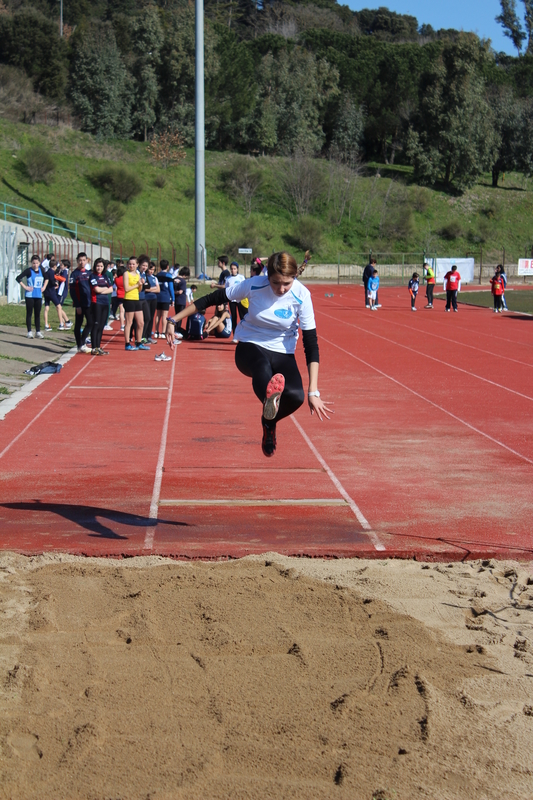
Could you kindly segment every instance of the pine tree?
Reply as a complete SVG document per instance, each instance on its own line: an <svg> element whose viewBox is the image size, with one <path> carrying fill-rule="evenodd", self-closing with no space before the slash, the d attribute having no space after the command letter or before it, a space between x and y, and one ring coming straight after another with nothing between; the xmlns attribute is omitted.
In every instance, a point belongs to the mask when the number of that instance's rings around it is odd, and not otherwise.
<svg viewBox="0 0 533 800"><path fill-rule="evenodd" d="M71 65L71 81L70 96L76 112L81 118L83 129L101 138L128 137L131 126L130 114L131 100L131 93L128 75L118 50L112 27L106 23L94 23L82 30L78 29L72 41L73 53Z"/></svg>
<svg viewBox="0 0 533 800"><path fill-rule="evenodd" d="M514 46L520 55L523 41L526 37L516 11L516 0L500 0L501 12L495 19L504 29L504 35L511 39ZM530 0L524 0L526 7L531 5Z"/></svg>

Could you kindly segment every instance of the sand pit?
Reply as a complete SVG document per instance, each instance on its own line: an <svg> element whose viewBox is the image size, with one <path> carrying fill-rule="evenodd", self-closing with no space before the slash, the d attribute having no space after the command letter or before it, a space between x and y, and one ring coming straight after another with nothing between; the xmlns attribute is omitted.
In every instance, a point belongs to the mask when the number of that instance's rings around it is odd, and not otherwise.
<svg viewBox="0 0 533 800"><path fill-rule="evenodd" d="M289 559L274 554L225 563L179 563L153 558L117 562L61 556L30 558L5 553L0 558L0 797L12 800L168 800L172 798L409 800L413 798L507 800L533 796L533 569L516 563L421 564L417 562Z"/></svg>

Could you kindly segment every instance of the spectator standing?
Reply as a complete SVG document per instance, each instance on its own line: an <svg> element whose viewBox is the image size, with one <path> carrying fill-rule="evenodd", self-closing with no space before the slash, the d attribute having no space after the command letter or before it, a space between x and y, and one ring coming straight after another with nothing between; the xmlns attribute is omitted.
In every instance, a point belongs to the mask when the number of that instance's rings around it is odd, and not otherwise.
<svg viewBox="0 0 533 800"><path fill-rule="evenodd" d="M178 275L174 277L174 305L176 314L180 313L187 305L187 280L190 276L190 269L185 266L179 269Z"/></svg>
<svg viewBox="0 0 533 800"><path fill-rule="evenodd" d="M90 278L92 307L93 325L91 331L91 355L100 356L108 355L109 353L101 348L101 342L103 331L109 315L109 298L113 291L112 285L105 273L105 264L103 258L97 258L94 262Z"/></svg>
<svg viewBox="0 0 533 800"><path fill-rule="evenodd" d="M70 293L76 313L74 331L78 352L89 353L91 352L86 344L86 340L90 333L93 321L92 318L90 278L90 274L87 270L87 265L88 261L86 253L80 252L77 257L77 267L71 272L69 285ZM85 316L85 325L82 332L82 324Z"/></svg>
<svg viewBox="0 0 533 800"><path fill-rule="evenodd" d="M221 286L223 287L225 285L225 281L231 274L227 267L229 259L226 255L218 256L218 267L221 271L218 280L218 282L212 281L211 285L212 287Z"/></svg>
<svg viewBox="0 0 533 800"><path fill-rule="evenodd" d="M120 319L121 327L121 331L124 331L125 325L124 297L125 293L124 286L124 277L125 268L122 262L117 265L116 275L114 281L116 289L115 319ZM119 314L117 318L116 310L119 309Z"/></svg>
<svg viewBox="0 0 533 800"><path fill-rule="evenodd" d="M411 300L411 310L416 312L416 299L419 289L419 277L418 273L414 272L409 282L408 286L410 294Z"/></svg>
<svg viewBox="0 0 533 800"><path fill-rule="evenodd" d="M506 303L505 294L505 290L507 286L507 276L505 272L505 267L500 264L497 268L502 279L504 286L504 292L501 297L502 303L502 309L500 310L509 311Z"/></svg>
<svg viewBox="0 0 533 800"><path fill-rule="evenodd" d="M43 293L47 287L47 281L40 263L40 256L34 255L31 259L30 266L16 277L17 281L25 291L26 316L27 338L34 338L32 331L32 315L34 316L36 335L37 338L44 338L40 328L40 315L42 304Z"/></svg>
<svg viewBox="0 0 533 800"><path fill-rule="evenodd" d="M235 261L230 264L230 276L225 281L225 286L226 290L241 283L245 280L244 276L239 273L239 264ZM248 310L241 302L230 302L229 304L232 323L232 329L234 334L237 326L237 313L238 311L240 321L244 318Z"/></svg>
<svg viewBox="0 0 533 800"><path fill-rule="evenodd" d="M365 307L371 307L368 296L368 284L373 275L377 263L375 258L371 258L369 262L365 267L363 272L362 279L364 285L365 299Z"/></svg>
<svg viewBox="0 0 533 800"><path fill-rule="evenodd" d="M145 298L148 309L148 318L145 317L145 321L143 333L143 338L150 343L156 343L152 338L154 319L156 314L158 297L160 293L160 285L155 275L155 264L150 263L145 274L146 281L145 288Z"/></svg>
<svg viewBox="0 0 533 800"><path fill-rule="evenodd" d="M165 338L165 334L166 322L170 306L174 304L174 297L173 276L169 269L169 262L161 259L159 272L157 274L157 279L160 286L160 291L157 299L155 327L155 338Z"/></svg>
<svg viewBox="0 0 533 800"><path fill-rule="evenodd" d="M125 295L124 299L125 317L125 327L124 331L125 341L125 348L127 351L138 350L150 350L149 346L142 343L142 337L144 324L144 320L141 302L139 298L139 290L142 286L142 279L138 267L138 262L137 257L133 256L128 260L127 269L124 273L124 285ZM133 326L135 329L135 347L130 342L130 335Z"/></svg>
<svg viewBox="0 0 533 800"><path fill-rule="evenodd" d="M496 269L495 274L490 280L494 306L494 313L502 313L503 309L502 299L504 295L505 288L505 284L498 265Z"/></svg>
<svg viewBox="0 0 533 800"><path fill-rule="evenodd" d="M45 277L47 281L47 286L44 292L44 303L45 307L44 312L45 332L52 332L52 328L49 324L49 308L51 303L55 306L58 316L60 329L65 329L65 324L67 318L63 311L60 298L58 294L58 288L64 279L57 271L57 264L55 256L51 254L48 261L49 265L45 273Z"/></svg>
<svg viewBox="0 0 533 800"><path fill-rule="evenodd" d="M370 310L377 310L376 300L379 287L379 278L377 269L374 268L373 271L372 276L368 279L366 292Z"/></svg>
<svg viewBox="0 0 533 800"><path fill-rule="evenodd" d="M423 266L424 271L426 280L426 293L427 303L425 308L433 308L433 300L434 288L436 281L435 277L435 273L432 267L426 262Z"/></svg>
<svg viewBox="0 0 533 800"><path fill-rule="evenodd" d="M445 311L450 313L450 306L453 306L453 311L457 313L458 310L457 305L457 296L461 286L461 278L456 265L453 265L450 271L445 274L443 283L446 294L446 304Z"/></svg>
<svg viewBox="0 0 533 800"><path fill-rule="evenodd" d="M56 269L56 279L59 283L57 293L60 300L63 316L63 325L60 324L59 331L71 329L72 325L64 308L64 305L68 292L69 272L71 268L71 262L67 259L63 259Z"/></svg>

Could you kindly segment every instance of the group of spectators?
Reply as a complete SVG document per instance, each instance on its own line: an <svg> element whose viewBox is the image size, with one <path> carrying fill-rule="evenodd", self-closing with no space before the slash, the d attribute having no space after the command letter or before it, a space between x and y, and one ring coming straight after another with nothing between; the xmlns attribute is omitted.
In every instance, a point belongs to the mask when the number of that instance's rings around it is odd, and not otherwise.
<svg viewBox="0 0 533 800"><path fill-rule="evenodd" d="M374 310L381 307L378 301L379 279L376 260L372 258L363 271L362 279L364 286L365 307ZM443 287L446 293L446 304L444 310L458 312L457 297L461 287L461 276L455 264L443 277ZM500 313L504 310L508 310L505 298L505 289L507 285L507 279L504 266L500 264L496 267L494 277L490 279L491 289L494 300L494 313ZM423 266L424 276L426 283L426 309L433 309L433 298L436 279L434 268L427 261ZM420 275L415 271L408 283L412 311L416 311L416 303L420 282Z"/></svg>
<svg viewBox="0 0 533 800"><path fill-rule="evenodd" d="M167 319L171 307L176 315L193 301L196 285L186 285L190 275L189 267L171 266L167 260L161 260L157 266L147 255L132 256L125 262L121 260L113 261L97 258L91 263L86 253L79 252L74 269L67 258L58 262L52 253L42 260L36 255L32 256L29 267L16 277L25 293L27 338L43 338L41 327L41 311L44 303L44 332L51 332L49 309L52 303L57 310L60 331L71 329L73 324L63 306L68 293L74 306L74 333L78 352L101 356L109 353L101 347L103 332L112 330L111 321L119 320L126 350L148 350L159 338L164 339ZM213 317L202 327L202 339L210 334L222 338L230 338L237 325L237 317L242 319L247 311L247 300L240 303L225 303L216 308ZM219 256L218 263L220 274L217 282L212 281L211 286L229 286L244 280L237 262L229 263L227 256ZM253 263L251 275L261 274L264 268L259 258ZM180 342L189 333L189 324L186 330L176 330L176 341ZM157 360L167 360L168 356L161 354ZM199 280L211 280L205 275L200 275Z"/></svg>

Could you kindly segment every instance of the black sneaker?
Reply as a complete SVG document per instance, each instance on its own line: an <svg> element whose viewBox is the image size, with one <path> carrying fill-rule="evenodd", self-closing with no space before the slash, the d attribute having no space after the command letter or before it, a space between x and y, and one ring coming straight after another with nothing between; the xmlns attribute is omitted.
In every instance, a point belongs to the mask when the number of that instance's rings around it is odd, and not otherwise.
<svg viewBox="0 0 533 800"><path fill-rule="evenodd" d="M263 419L262 424L263 428L262 449L263 453L266 457L270 457L274 455L276 448L276 425L268 425Z"/></svg>

